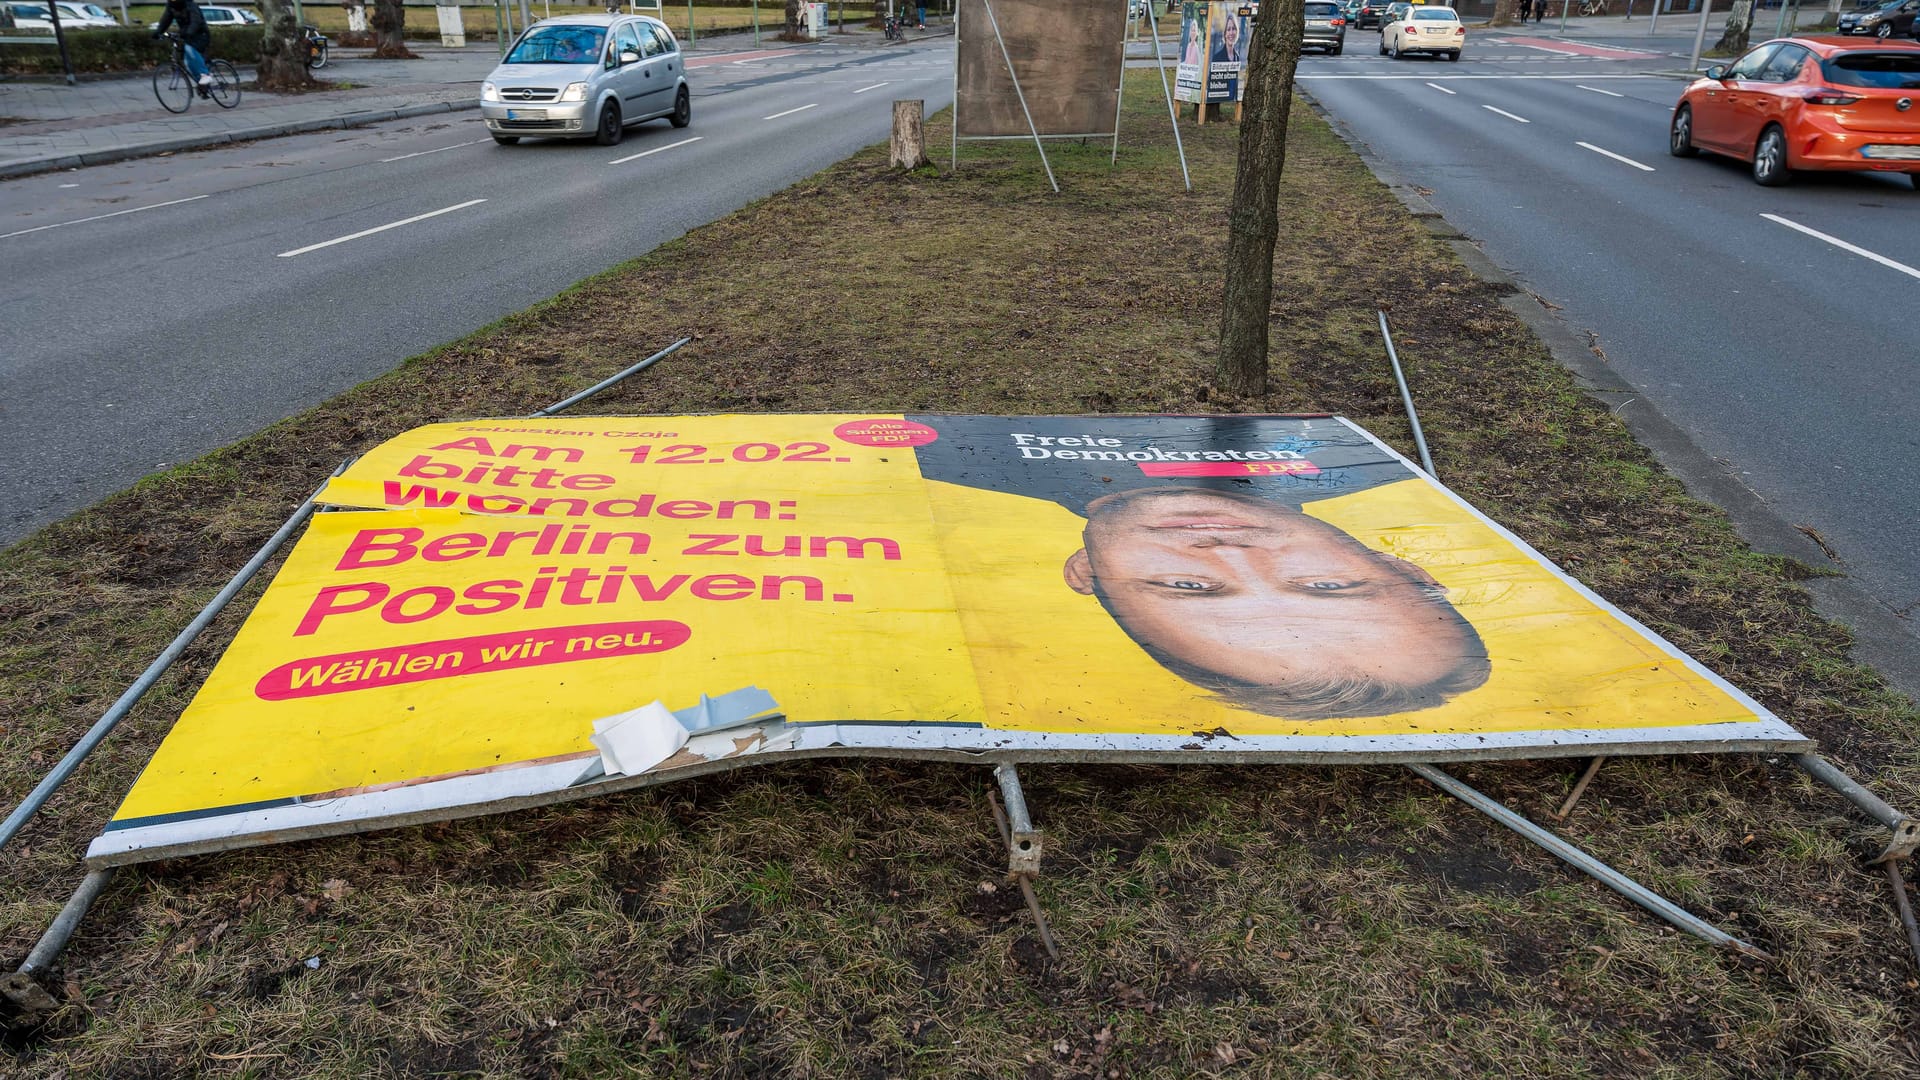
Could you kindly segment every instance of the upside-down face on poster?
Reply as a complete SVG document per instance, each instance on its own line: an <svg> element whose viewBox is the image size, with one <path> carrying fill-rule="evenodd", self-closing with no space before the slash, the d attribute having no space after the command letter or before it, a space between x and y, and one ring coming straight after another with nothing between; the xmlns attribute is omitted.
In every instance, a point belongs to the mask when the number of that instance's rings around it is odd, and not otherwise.
<svg viewBox="0 0 1920 1080"><path fill-rule="evenodd" d="M1806 748L1794 729L1586 589L1356 425L1331 417L997 417L924 415L743 415L454 422L421 427L382 444L328 484L311 525L90 853L107 864L535 805L783 757L872 754L971 761L1377 761Z"/></svg>

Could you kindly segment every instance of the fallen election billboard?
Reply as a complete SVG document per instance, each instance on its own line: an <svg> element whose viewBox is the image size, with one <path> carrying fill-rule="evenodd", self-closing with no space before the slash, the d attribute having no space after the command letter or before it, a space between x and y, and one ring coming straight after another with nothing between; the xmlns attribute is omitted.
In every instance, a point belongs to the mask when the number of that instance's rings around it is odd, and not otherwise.
<svg viewBox="0 0 1920 1080"><path fill-rule="evenodd" d="M329 483L318 514L88 855L97 866L537 805L784 757L882 755L974 761L1360 762L1811 748L1796 730L1603 600L1349 420L1326 416L1030 417L847 414L485 420L432 424L389 439Z"/></svg>

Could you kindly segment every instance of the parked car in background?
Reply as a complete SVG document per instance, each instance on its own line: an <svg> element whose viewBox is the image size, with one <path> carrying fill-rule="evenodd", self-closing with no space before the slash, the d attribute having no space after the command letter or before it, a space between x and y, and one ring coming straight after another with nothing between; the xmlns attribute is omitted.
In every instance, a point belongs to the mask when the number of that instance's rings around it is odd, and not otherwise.
<svg viewBox="0 0 1920 1080"><path fill-rule="evenodd" d="M1306 0L1304 7L1304 26L1302 48L1320 48L1330 55L1338 55L1343 51L1347 22L1345 9L1334 0Z"/></svg>
<svg viewBox="0 0 1920 1080"><path fill-rule="evenodd" d="M1908 36L1915 33L1916 14L1920 14L1920 0L1888 0L1888 2L1860 11L1847 12L1839 16L1837 30L1840 35L1869 35L1884 40L1897 36Z"/></svg>
<svg viewBox="0 0 1920 1080"><path fill-rule="evenodd" d="M1394 0L1382 10L1378 27L1383 43L1388 24L1405 17L1405 13L1411 9L1413 5L1405 0Z"/></svg>
<svg viewBox="0 0 1920 1080"><path fill-rule="evenodd" d="M557 17L534 23L481 85L482 117L496 143L510 146L526 136L569 138L592 137L604 146L619 143L627 126L665 117L677 129L690 124L690 95L679 45L664 23L650 17L611 14Z"/></svg>
<svg viewBox="0 0 1920 1080"><path fill-rule="evenodd" d="M1731 65L1716 65L1685 89L1670 119L1670 154L1684 158L1705 150L1750 162L1754 181L1767 187L1785 184L1796 169L1901 172L1920 190L1920 45L1903 42L1855 43L1832 37L1775 39L1753 48Z"/></svg>
<svg viewBox="0 0 1920 1080"><path fill-rule="evenodd" d="M1432 6L1414 6L1400 13L1383 29L1379 50L1397 59L1416 53L1443 56L1456 63L1462 55L1466 31L1454 9Z"/></svg>
<svg viewBox="0 0 1920 1080"><path fill-rule="evenodd" d="M209 26L228 26L257 25L261 23L260 17L252 10L238 7L219 5L210 6L202 5L201 10L205 19Z"/></svg>
<svg viewBox="0 0 1920 1080"><path fill-rule="evenodd" d="M63 27L82 28L106 28L117 27L121 24L105 8L93 3L75 2L71 0L58 0L57 5Z"/></svg>
<svg viewBox="0 0 1920 1080"><path fill-rule="evenodd" d="M25 3L8 3L3 6L11 18L13 28L29 30L41 30L52 31L52 15L45 5Z"/></svg>

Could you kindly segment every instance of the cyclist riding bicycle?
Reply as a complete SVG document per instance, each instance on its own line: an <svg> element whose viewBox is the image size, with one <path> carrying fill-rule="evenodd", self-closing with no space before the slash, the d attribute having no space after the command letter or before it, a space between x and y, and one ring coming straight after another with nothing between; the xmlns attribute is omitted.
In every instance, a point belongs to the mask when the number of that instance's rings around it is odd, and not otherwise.
<svg viewBox="0 0 1920 1080"><path fill-rule="evenodd" d="M213 81L205 60L205 54L210 48L210 30L202 12L195 0L166 0L166 5L151 34L154 39L162 37L171 25L178 23L180 37L184 46L185 62L203 97Z"/></svg>

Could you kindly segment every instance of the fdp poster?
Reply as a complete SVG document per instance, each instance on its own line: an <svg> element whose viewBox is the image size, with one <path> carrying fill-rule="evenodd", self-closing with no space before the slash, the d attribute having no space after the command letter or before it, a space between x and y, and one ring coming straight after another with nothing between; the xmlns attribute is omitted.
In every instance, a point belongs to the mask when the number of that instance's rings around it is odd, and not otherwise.
<svg viewBox="0 0 1920 1080"><path fill-rule="evenodd" d="M1241 80L1258 5L1188 0L1183 5L1181 48L1176 75L1176 99L1196 103L1238 102L1242 99Z"/></svg>
<svg viewBox="0 0 1920 1080"><path fill-rule="evenodd" d="M372 450L323 491L335 511L317 516L89 855L110 863L534 805L782 755L875 754L967 760L1360 761L1806 747L1792 728L1590 592L1356 426L1334 417L1017 417L847 414L466 421L419 427ZM677 711L748 689L770 702L763 715L631 775L596 771L595 722L658 701Z"/></svg>

